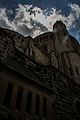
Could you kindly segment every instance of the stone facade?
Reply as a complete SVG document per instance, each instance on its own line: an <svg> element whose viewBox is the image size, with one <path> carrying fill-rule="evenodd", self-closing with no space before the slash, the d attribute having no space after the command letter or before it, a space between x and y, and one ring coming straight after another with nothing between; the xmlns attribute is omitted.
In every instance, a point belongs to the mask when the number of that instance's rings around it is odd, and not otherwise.
<svg viewBox="0 0 80 120"><path fill-rule="evenodd" d="M60 21L58 21L54 24L53 28L53 32L51 32L45 33L33 39L29 36L30 37L24 37L21 35L15 32L5 29L0 28L0 120L80 120L80 50L80 46L78 42L73 37L69 35L65 25Z"/></svg>
<svg viewBox="0 0 80 120"><path fill-rule="evenodd" d="M41 46L45 49L46 47L46 51L50 54L51 60L51 62L50 62L52 66L54 66L68 76L72 78L73 76L75 80L75 81L79 83L77 84L80 84L80 45L76 39L70 35L69 34L67 30L65 25L60 21L58 21L54 24L53 28L53 32L49 32L41 35L35 38L35 41Z"/></svg>

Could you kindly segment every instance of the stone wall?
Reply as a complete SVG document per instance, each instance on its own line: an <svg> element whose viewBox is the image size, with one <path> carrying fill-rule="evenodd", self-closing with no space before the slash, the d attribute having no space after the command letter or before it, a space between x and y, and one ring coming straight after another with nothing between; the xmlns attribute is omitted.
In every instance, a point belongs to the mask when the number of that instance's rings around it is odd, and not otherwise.
<svg viewBox="0 0 80 120"><path fill-rule="evenodd" d="M16 35L13 40L12 38L13 34L12 32L10 33L2 29L0 29L0 115L5 117L6 120L8 119L8 114L10 118L10 116L14 116L14 119L19 119L40 120L46 120L44 119L51 120L79 120L80 118L80 108L77 107L76 102L77 101L79 101L78 106L80 102L80 86L78 83L80 79L78 76L77 82L75 82L77 77L71 76L71 78L67 76L66 76L69 69L69 67L79 67L80 62L79 61L79 50L78 53L76 48L75 47L75 43L72 47L72 43L70 40L71 49L69 45L68 47L66 42L65 45L65 51L63 51L63 46L60 52L62 53L57 54L57 51L54 50L56 45L60 45L57 42L54 46L54 41L53 37L50 36L54 34L50 33L48 37L46 33L45 39L45 43L43 39L39 37L39 40L43 40L38 42L41 44L44 44L46 43L48 46L48 52L43 50L44 48L41 49L41 46L34 44L35 42L32 41L32 38L28 37L30 38L25 42L27 38L23 38L25 37ZM3 104L3 100L4 102L7 87L9 82L12 82L14 85L14 89L11 100L10 105L11 106L5 107ZM31 114L25 113L26 99L28 89L29 91L30 89L33 93L33 105L31 108ZM22 108L21 111L17 111L15 107L16 103L16 95L18 91L19 86L21 86L24 90L23 95L23 99L21 104ZM35 115L35 104L36 94L40 94L40 115L39 117ZM46 97L48 101L47 104L48 109L47 114L47 118L43 118L43 105L42 107L44 97ZM50 64L49 59L50 61L50 56L48 55L52 55L56 57L55 61L57 61L57 69L51 65L50 67ZM26 54L25 50L30 47L29 51L30 50L34 50L32 51L36 52L36 56L37 61L30 56L32 54ZM64 72L59 70L65 70L65 74L62 73ZM49 44L49 42L50 38L51 38L51 42ZM43 62L43 65L39 64ZM63 67L63 69L59 69L59 67L61 68ZM61 55L62 57L62 62L61 59ZM24 41L24 43L21 42ZM55 52L54 53L54 54L51 53ZM63 58L64 55L64 60ZM67 73L66 71L67 68ZM43 37L44 38L44 34Z"/></svg>
<svg viewBox="0 0 80 120"><path fill-rule="evenodd" d="M80 102L80 86L74 82L74 80L67 77L59 71L58 70L51 67L46 67L48 66L44 67L46 71L45 73L43 69L43 80L45 77L45 79L48 83L49 81L52 83L50 84L53 90L55 96L54 109L56 117L57 120L79 120L80 118L79 114L76 109L76 100L79 100ZM51 78L51 82L50 79L50 77Z"/></svg>
<svg viewBox="0 0 80 120"><path fill-rule="evenodd" d="M0 29L1 33L0 31L0 51L3 57L11 56L12 54L12 57L15 51L15 49L17 49L23 54L29 58L39 63L39 64L43 64L48 65L50 64L50 55L44 51L45 50L41 48L40 45L35 43L33 39L29 36L30 37L25 37L17 33L3 29Z"/></svg>
<svg viewBox="0 0 80 120"><path fill-rule="evenodd" d="M27 69L30 70L24 74L22 69L21 68L19 72L17 68L16 72L14 68L13 70L14 65L11 69L10 66L8 66L2 65L0 71L0 83L1 87L0 92L0 102L1 108L0 106L1 116L4 111L5 117L7 117L6 113L12 116L14 116L14 118L18 119L21 117L26 119L27 118L31 120L35 120L33 119L39 120L37 119L42 120L45 118L41 116L43 115L42 110L41 111L40 115L38 118L35 114L35 97L38 93L40 96L41 103L40 105L40 109L42 109L42 102L43 97L46 97L48 101L47 105L48 109L47 118L49 120L70 120L79 120L79 114L76 108L76 102L77 100L80 101L80 86L76 83L75 83L73 79L71 79L66 76L61 72L55 68L51 66L41 66L40 71L40 78L38 73L36 77L36 71L35 73L33 68L31 71L30 69L26 68L25 70L27 71ZM14 85L14 91L12 95L13 96L11 101L9 109L7 109L4 107L3 106L3 102L4 100L7 87L7 86L9 82L12 82ZM15 108L17 89L18 91L19 86L23 88L24 88L23 96L22 109L21 109L22 111L17 113L16 108ZM26 113L25 112L26 98L27 93L25 93L29 90L31 90L33 94L33 106L31 107L32 111L29 117L28 113ZM30 78L30 73L33 76L31 77ZM34 72L34 74L32 73ZM23 114L25 113L25 115ZM5 67L2 67L3 66ZM18 66L17 67L18 69ZM25 75L27 76L24 76ZM24 110L24 113L23 112Z"/></svg>
<svg viewBox="0 0 80 120"><path fill-rule="evenodd" d="M0 119L9 120L9 119L20 120L20 119L23 120L23 119L26 120L26 119L33 120L43 120L45 119L52 120L53 118L54 117L55 119L55 115L54 115L52 113L52 106L51 106L54 101L54 99L52 95L52 92L48 91L45 87L39 84L37 84L32 81L28 78L23 76L23 75L20 74L20 75L14 71L10 70L4 66L0 70ZM16 109L18 108L16 107L18 103L17 103L18 89L21 88L23 89L21 102L20 107L20 109ZM31 108L30 112L28 111L26 111L27 106L29 103L27 103L28 96L26 95L28 95L28 91L30 91L32 95L31 101L33 102L29 102L31 103ZM10 83L13 84L13 89L11 94L11 98L10 98L6 98L6 94L8 88L8 84ZM37 107L39 107L39 113L36 113L36 96L38 95L40 97L40 101L37 105L38 105ZM44 97L47 101L47 112L44 117L44 111L43 106L44 108L44 101L43 103ZM7 99L9 100L9 104L10 105L6 106L8 104L6 101L6 105L4 104L5 98L7 102ZM18 102L21 100L19 98L19 101ZM36 75L35 78L36 80ZM27 72L26 74L28 74ZM8 97L9 97L8 95L7 96ZM52 116L52 115L54 116L52 117ZM7 93L8 94L10 93Z"/></svg>

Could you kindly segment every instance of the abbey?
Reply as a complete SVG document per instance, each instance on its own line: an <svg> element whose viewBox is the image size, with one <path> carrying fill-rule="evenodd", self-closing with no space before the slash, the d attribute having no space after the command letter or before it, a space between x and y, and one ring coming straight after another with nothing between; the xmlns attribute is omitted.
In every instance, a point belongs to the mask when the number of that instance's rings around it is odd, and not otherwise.
<svg viewBox="0 0 80 120"><path fill-rule="evenodd" d="M80 120L80 45L76 39L68 33L68 32L65 25L62 21L56 21L56 22L53 26L53 31L42 34L33 39L31 36L25 37L20 34L10 30L2 28L0 28L0 120Z"/></svg>

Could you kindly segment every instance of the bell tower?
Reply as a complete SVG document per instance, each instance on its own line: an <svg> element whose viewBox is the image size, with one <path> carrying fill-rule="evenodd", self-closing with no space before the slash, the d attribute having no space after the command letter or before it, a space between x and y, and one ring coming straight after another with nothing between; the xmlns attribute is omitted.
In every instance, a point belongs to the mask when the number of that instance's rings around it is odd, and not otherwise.
<svg viewBox="0 0 80 120"><path fill-rule="evenodd" d="M65 25L62 21L57 21L53 26L53 32L56 36L54 37L57 37L58 43L59 45L62 44L62 43L64 39L64 37L68 35L68 32Z"/></svg>
<svg viewBox="0 0 80 120"><path fill-rule="evenodd" d="M65 63L65 67L66 67L66 63L65 60L62 59L65 59L61 56L63 56L63 50L66 49L62 47L64 47L63 42L65 42L66 38L67 40L68 32L65 25L62 21L56 21L56 22L53 26L53 31L54 37L55 41L54 39L55 49L55 54L57 62L57 68L62 71L66 71L64 69L64 65ZM64 63L63 65L63 61L64 61Z"/></svg>

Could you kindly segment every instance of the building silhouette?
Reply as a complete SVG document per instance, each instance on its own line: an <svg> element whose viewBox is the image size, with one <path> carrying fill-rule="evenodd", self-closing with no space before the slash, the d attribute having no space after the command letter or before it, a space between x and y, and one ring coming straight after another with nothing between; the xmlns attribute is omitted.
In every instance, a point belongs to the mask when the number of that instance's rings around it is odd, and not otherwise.
<svg viewBox="0 0 80 120"><path fill-rule="evenodd" d="M25 37L20 34L10 30L2 28L0 28L0 120L80 120L80 45L76 39L68 33L68 32L65 25L60 21L56 21L56 22L53 26L53 31L42 34L33 39L31 36Z"/></svg>

